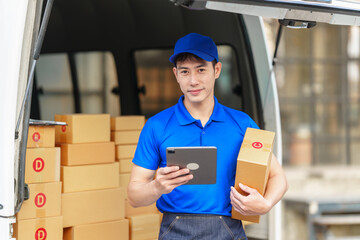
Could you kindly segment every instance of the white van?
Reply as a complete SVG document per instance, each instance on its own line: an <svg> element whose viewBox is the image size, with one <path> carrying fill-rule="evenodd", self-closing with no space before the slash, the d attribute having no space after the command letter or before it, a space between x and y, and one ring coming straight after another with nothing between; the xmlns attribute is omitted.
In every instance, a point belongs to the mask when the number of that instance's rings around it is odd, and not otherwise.
<svg viewBox="0 0 360 240"><path fill-rule="evenodd" d="M24 180L24 163L29 119L52 120L55 113L109 113L113 115L124 115L143 114L149 116L175 103L180 93L173 88L175 82L167 71L171 68L168 58L177 39L189 32L195 32L211 36L219 47L220 58L223 63L223 73L216 86L216 97L225 105L247 112L261 128L276 131L276 143L274 151L280 162L282 158L279 106L271 59L267 49L261 16L280 19L282 24L291 27L309 28L320 22L347 25L360 25L359 2L350 0L316 0L312 1L272 0L219 0L215 1L199 0L154 0L150 1L132 0L115 1L111 0L54 0L43 1L27 0L10 1L0 0L0 72L1 76L0 105L0 239L12 239L12 224L16 221L15 217L27 195ZM281 209L279 203L261 224L249 226L246 232L251 237L266 239L286 239L281 236ZM50 16L47 32L38 33L43 11L45 18ZM45 38L43 44L37 44L44 34ZM48 10L44 11L47 2Z"/></svg>

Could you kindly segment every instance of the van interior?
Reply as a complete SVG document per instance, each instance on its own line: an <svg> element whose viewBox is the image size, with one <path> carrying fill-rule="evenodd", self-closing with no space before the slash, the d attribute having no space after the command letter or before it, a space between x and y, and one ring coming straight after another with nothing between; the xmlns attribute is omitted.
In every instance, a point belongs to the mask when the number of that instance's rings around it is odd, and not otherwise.
<svg viewBox="0 0 360 240"><path fill-rule="evenodd" d="M77 1L63 0L54 2L40 57L36 67L31 113L31 119L53 120L54 114L77 113L109 113L113 115L131 115L144 114L147 118L176 103L181 93L172 72L172 65L168 60L171 55L177 39L191 32L195 32L212 37L219 48L219 56L223 66L222 73L216 84L215 94L219 101L225 105L246 112L262 127L264 123L254 67L246 28L241 15L208 10L196 11L177 6L172 2L164 0L154 0L150 1L132 0L113 1L109 0L81 0Z"/></svg>

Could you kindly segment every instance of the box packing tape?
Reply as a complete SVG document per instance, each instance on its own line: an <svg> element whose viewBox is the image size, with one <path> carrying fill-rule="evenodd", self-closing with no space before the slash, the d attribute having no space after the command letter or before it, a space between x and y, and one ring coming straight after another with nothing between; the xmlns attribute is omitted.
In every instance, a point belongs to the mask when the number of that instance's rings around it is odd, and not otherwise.
<svg viewBox="0 0 360 240"><path fill-rule="evenodd" d="M35 235L35 239L40 239L38 240L46 239L47 237L47 232L46 219L44 218L38 218L36 222L35 228L36 226Z"/></svg>
<svg viewBox="0 0 360 240"><path fill-rule="evenodd" d="M265 142L262 147L257 150L260 150L266 152L272 152L272 145L270 144L266 144ZM241 147L249 147L249 148L253 147L254 142L255 143L254 141L245 139L245 141L244 139Z"/></svg>

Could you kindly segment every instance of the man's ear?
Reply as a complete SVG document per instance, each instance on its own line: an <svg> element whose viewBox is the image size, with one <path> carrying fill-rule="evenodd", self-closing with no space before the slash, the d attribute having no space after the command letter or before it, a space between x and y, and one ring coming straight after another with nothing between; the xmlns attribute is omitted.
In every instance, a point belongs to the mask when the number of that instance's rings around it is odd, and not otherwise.
<svg viewBox="0 0 360 240"><path fill-rule="evenodd" d="M175 67L173 67L173 72L177 81L178 81L177 78L177 68Z"/></svg>
<svg viewBox="0 0 360 240"><path fill-rule="evenodd" d="M215 73L215 79L219 78L221 71L222 67L222 63L221 62L217 62L214 67Z"/></svg>

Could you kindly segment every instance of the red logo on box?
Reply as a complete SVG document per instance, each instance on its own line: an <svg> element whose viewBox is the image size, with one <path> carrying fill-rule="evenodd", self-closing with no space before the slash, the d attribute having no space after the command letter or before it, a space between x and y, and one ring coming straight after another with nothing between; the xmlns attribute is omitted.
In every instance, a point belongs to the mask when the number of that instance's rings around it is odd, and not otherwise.
<svg viewBox="0 0 360 240"><path fill-rule="evenodd" d="M263 146L264 145L260 142L253 142L252 145L253 148L258 149L262 148Z"/></svg>
<svg viewBox="0 0 360 240"><path fill-rule="evenodd" d="M66 132L66 126L64 125L61 127L62 131L62 132Z"/></svg>
<svg viewBox="0 0 360 240"><path fill-rule="evenodd" d="M36 195L34 201L36 206L39 208L43 207L46 203L46 198L45 194L41 193L40 193Z"/></svg>
<svg viewBox="0 0 360 240"><path fill-rule="evenodd" d="M40 228L36 230L35 235L35 239L38 240L45 240L47 237L47 233L46 229L42 228Z"/></svg>
<svg viewBox="0 0 360 240"><path fill-rule="evenodd" d="M44 161L43 159L39 157L40 158L36 158L33 162L33 168L35 172L41 172L44 168Z"/></svg>
<svg viewBox="0 0 360 240"><path fill-rule="evenodd" d="M40 133L38 132L34 132L36 133L33 133L32 137L33 141L38 142L40 139Z"/></svg>

